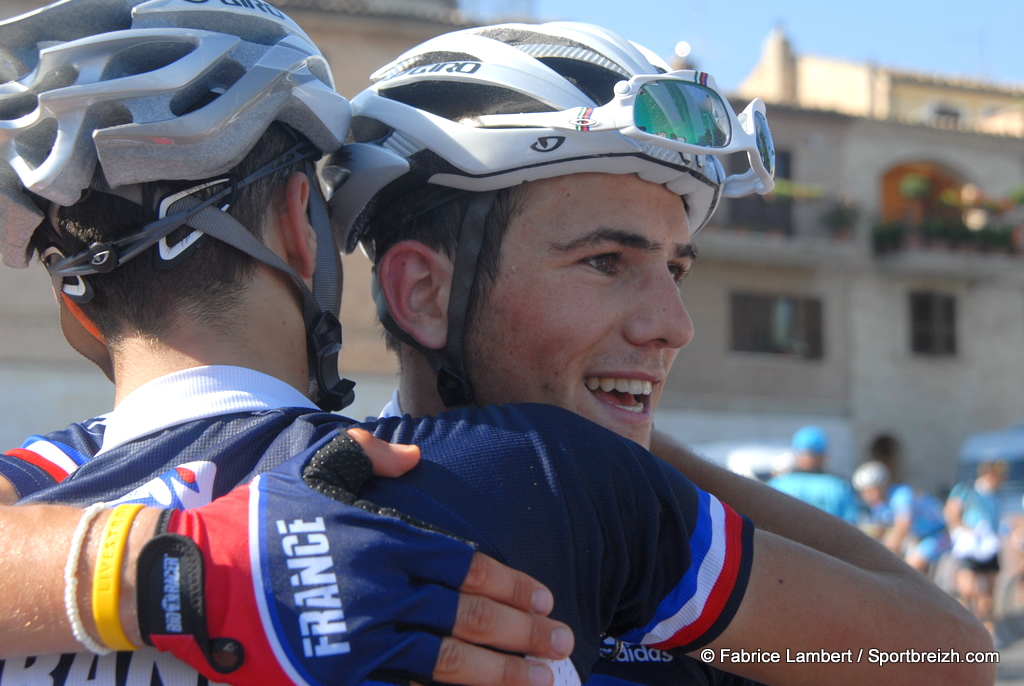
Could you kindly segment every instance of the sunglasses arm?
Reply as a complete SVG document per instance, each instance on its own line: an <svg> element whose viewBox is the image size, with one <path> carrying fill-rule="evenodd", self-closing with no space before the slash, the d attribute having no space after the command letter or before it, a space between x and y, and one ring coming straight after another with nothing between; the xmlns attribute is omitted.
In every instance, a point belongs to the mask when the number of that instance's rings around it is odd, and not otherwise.
<svg viewBox="0 0 1024 686"><path fill-rule="evenodd" d="M744 174L728 176L722 185L722 196L729 198L739 198L755 193L762 195L769 193L776 187L773 178L767 182L759 177L754 169L748 169Z"/></svg>

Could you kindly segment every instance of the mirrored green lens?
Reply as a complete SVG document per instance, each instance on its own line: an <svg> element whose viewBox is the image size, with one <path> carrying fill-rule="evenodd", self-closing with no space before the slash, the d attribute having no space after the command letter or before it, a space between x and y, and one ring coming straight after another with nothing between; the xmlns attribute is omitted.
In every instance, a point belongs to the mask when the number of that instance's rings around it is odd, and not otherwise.
<svg viewBox="0 0 1024 686"><path fill-rule="evenodd" d="M775 150L772 136L767 124L765 116L759 112L754 112L754 129L755 137L758 153L765 168L773 178L775 174Z"/></svg>
<svg viewBox="0 0 1024 686"><path fill-rule="evenodd" d="M715 91L697 83L673 80L659 80L645 83L639 91L634 106L634 124L644 132L669 139L711 148L721 148L727 146L731 137L731 126L728 114L728 106Z"/></svg>

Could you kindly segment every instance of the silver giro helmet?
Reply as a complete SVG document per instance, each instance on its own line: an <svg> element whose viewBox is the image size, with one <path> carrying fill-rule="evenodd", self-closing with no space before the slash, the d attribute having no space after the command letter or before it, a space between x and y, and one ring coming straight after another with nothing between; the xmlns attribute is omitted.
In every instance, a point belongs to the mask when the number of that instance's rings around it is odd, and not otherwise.
<svg viewBox="0 0 1024 686"><path fill-rule="evenodd" d="M30 261L30 237L56 207L75 205L87 190L109 192L142 205L136 184L159 180L207 180L236 167L274 121L288 125L308 140L248 179L233 180L236 188L289 163L305 160L316 185L314 164L321 155L338 150L348 131L351 105L335 92L327 61L305 33L279 10L264 2L227 3L213 0L64 0L0 24L0 256L6 265L23 268ZM291 271L242 226L211 202L199 202L185 193L161 200L159 218L123 241L46 262L59 293L73 299L85 293L83 277L115 268L184 225L228 243L277 268ZM351 388L337 377L336 358L341 328L333 318L339 298L338 277L325 202L315 190L310 213L320 244L313 294L291 273L303 291L306 323L312 337L316 390L322 406L336 408ZM72 344L111 375L107 354L88 341L79 349L79 332L65 330ZM227 187L213 198L226 197L232 189Z"/></svg>

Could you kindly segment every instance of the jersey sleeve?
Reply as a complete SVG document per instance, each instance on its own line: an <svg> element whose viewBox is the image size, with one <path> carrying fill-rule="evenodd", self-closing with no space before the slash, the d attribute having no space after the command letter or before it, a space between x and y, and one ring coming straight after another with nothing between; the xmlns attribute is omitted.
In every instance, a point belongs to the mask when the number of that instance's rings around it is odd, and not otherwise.
<svg viewBox="0 0 1024 686"><path fill-rule="evenodd" d="M889 504L894 518L902 519L912 517L915 495L913 487L905 484L894 487L890 495Z"/></svg>
<svg viewBox="0 0 1024 686"><path fill-rule="evenodd" d="M731 621L744 594L751 567L753 524L636 444L564 410L543 404L453 411L436 418L388 420L368 427L387 440L420 445L424 462L401 479L376 480L363 497L393 507L477 543L482 551L545 582L555 595L553 616L571 625L577 637L573 660L584 680L596 658L603 633L660 648L698 649L718 636Z"/></svg>
<svg viewBox="0 0 1024 686"><path fill-rule="evenodd" d="M20 448L10 450L0 457L0 475L12 483L20 499L62 482L88 459L74 448L51 437L33 436L24 441Z"/></svg>

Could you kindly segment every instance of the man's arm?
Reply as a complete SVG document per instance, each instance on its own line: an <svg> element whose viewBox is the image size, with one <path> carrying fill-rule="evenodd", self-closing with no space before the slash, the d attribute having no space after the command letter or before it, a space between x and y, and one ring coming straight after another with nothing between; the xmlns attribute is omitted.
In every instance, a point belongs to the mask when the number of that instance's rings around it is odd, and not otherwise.
<svg viewBox="0 0 1024 686"><path fill-rule="evenodd" d="M524 684L550 683L551 673L547 667L479 646L542 657L563 658L572 651L573 635L565 625L546 618L554 603L549 590L531 578L478 553L474 555L460 590L452 635L443 639L433 677L444 682ZM0 575L0 659L16 656L83 651L71 632L63 602L64 568L72 535L82 516L82 510L60 506L0 506L0 559L5 560L4 575ZM143 645L135 604L135 558L152 535L160 510L145 508L135 517L126 549L121 597L122 621L127 635L135 645ZM375 475L399 476L418 462L420 452L413 446L393 446L373 438L365 431L353 428L349 433L362 445L371 459ZM81 618L90 636L98 636L91 611L91 583L98 541L109 512L103 512L92 522L85 539L78 568L78 600Z"/></svg>
<svg viewBox="0 0 1024 686"><path fill-rule="evenodd" d="M956 650L962 658L967 651L991 651L992 643L988 632L958 603L871 538L841 520L756 481L730 472L701 458L664 434L656 434L651 450L701 487L734 506L739 512L751 518L758 530L755 536L755 562L744 601L731 624L710 649L777 651L785 661L787 652L822 650L841 653L852 649L851 658L862 657L862 663L788 664L795 683L844 683L873 678L889 683L991 683L995 671L992 665L902 663L880 666L868 663L871 648L884 652ZM730 671L769 682L774 666L732 663L716 651L716 663Z"/></svg>
<svg viewBox="0 0 1024 686"><path fill-rule="evenodd" d="M572 649L571 633L564 625L542 616L552 609L550 592L536 581L477 552L463 587L453 636L443 640L434 678L446 682L490 684L538 684L528 672L538 664L478 646L487 645L504 650L552 658L564 658ZM21 655L79 652L84 649L74 637L65 610L63 598L63 564L56 561L67 557L68 544L83 512L75 508L52 505L33 505L16 507L0 507L0 559L6 560L0 581L0 659ZM121 619L126 635L136 646L143 646L135 602L136 579L134 562L145 543L153 536L161 510L145 507L135 518L126 548L120 596ZM92 523L84 543L78 569L78 605L84 628L94 639L99 636L91 609L92 578L99 545L97 538L110 514L105 511ZM560 642L558 651L552 648L552 642Z"/></svg>
<svg viewBox="0 0 1024 686"><path fill-rule="evenodd" d="M18 499L18 494L12 483L4 477L0 476L0 505L10 505L15 503Z"/></svg>
<svg viewBox="0 0 1024 686"><path fill-rule="evenodd" d="M869 571L781 537L759 530L755 536L755 561L745 597L734 620L707 649L713 651L713 661L724 669L771 684L783 676L786 684L814 684L915 683L989 686L996 677L996 661L990 634L955 601L920 574L899 569L895 571ZM740 650L778 655L781 664L767 664L735 659Z"/></svg>
<svg viewBox="0 0 1024 686"><path fill-rule="evenodd" d="M911 514L895 514L893 524L885 534L882 540L886 547L895 554L901 554L904 543L911 530L913 522Z"/></svg>

